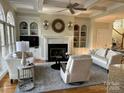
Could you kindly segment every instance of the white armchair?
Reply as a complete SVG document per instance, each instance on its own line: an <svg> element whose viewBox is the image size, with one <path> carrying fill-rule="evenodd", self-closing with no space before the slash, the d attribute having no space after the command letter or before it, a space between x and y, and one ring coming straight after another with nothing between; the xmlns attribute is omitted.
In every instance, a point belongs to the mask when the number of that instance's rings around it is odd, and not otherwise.
<svg viewBox="0 0 124 93"><path fill-rule="evenodd" d="M6 61L9 74L9 77L11 81L12 84L14 79L15 80L18 79L18 73L17 68L21 65L21 61L22 59L21 58L13 57L13 54L8 54L6 57ZM30 61L31 64L34 60L34 57L30 57L25 60Z"/></svg>
<svg viewBox="0 0 124 93"><path fill-rule="evenodd" d="M91 56L89 55L83 55L79 56L70 56L68 61L67 64L63 63L61 65L60 70L60 74L62 78L65 83L70 83L77 82L88 81L90 77L90 70L92 62Z"/></svg>
<svg viewBox="0 0 124 93"><path fill-rule="evenodd" d="M7 66L9 74L9 77L11 81L12 84L13 80L18 79L18 76L17 67L21 65L21 59L13 58L11 54L8 54L6 58Z"/></svg>

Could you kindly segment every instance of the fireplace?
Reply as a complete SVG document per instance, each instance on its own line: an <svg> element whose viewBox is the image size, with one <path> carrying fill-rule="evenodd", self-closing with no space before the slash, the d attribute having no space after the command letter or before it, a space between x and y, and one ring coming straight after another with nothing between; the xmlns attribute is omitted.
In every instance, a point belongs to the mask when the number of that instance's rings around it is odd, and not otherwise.
<svg viewBox="0 0 124 93"><path fill-rule="evenodd" d="M65 54L68 50L68 44L48 44L48 61L55 61L56 60L56 56L61 56L61 61L67 61L66 55Z"/></svg>

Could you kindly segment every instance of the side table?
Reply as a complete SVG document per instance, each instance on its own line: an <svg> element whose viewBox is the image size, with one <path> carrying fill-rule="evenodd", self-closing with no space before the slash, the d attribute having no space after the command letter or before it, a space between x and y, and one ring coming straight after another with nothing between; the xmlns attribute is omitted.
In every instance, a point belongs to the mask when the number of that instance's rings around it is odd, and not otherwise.
<svg viewBox="0 0 124 93"><path fill-rule="evenodd" d="M23 67L22 65L18 67L18 76L19 88L23 91L27 91L32 89L33 87L34 89L34 65L24 66Z"/></svg>
<svg viewBox="0 0 124 93"><path fill-rule="evenodd" d="M62 56L56 56L55 59L56 63L51 66L52 68L56 70L60 70L60 61L62 60Z"/></svg>

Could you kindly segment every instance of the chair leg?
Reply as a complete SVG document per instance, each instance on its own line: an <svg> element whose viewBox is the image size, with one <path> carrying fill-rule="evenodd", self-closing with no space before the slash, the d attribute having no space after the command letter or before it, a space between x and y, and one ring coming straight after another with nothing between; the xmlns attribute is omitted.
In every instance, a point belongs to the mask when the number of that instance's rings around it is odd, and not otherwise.
<svg viewBox="0 0 124 93"><path fill-rule="evenodd" d="M107 70L107 75L109 72L109 70Z"/></svg>
<svg viewBox="0 0 124 93"><path fill-rule="evenodd" d="M10 83L13 84L13 79L12 80L11 78Z"/></svg>

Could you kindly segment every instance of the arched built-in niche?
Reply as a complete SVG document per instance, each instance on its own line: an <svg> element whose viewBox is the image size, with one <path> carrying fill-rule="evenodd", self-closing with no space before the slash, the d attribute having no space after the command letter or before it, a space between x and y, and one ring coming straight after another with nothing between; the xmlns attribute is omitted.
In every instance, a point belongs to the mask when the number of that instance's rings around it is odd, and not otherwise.
<svg viewBox="0 0 124 93"><path fill-rule="evenodd" d="M30 25L30 34L33 35L38 35L38 24L36 22L32 22Z"/></svg>
<svg viewBox="0 0 124 93"><path fill-rule="evenodd" d="M86 47L86 43L87 35L87 26L86 25L82 25L81 27L80 40L80 47Z"/></svg>
<svg viewBox="0 0 124 93"><path fill-rule="evenodd" d="M80 28L78 24L75 24L74 27L74 47L79 47L79 36Z"/></svg>
<svg viewBox="0 0 124 93"><path fill-rule="evenodd" d="M74 47L77 48L86 47L86 41L87 35L86 37L87 33L87 26L86 25L82 25L80 30L80 26L77 24L75 25L74 26Z"/></svg>
<svg viewBox="0 0 124 93"><path fill-rule="evenodd" d="M20 23L20 35L28 35L28 26L27 22L24 21Z"/></svg>

